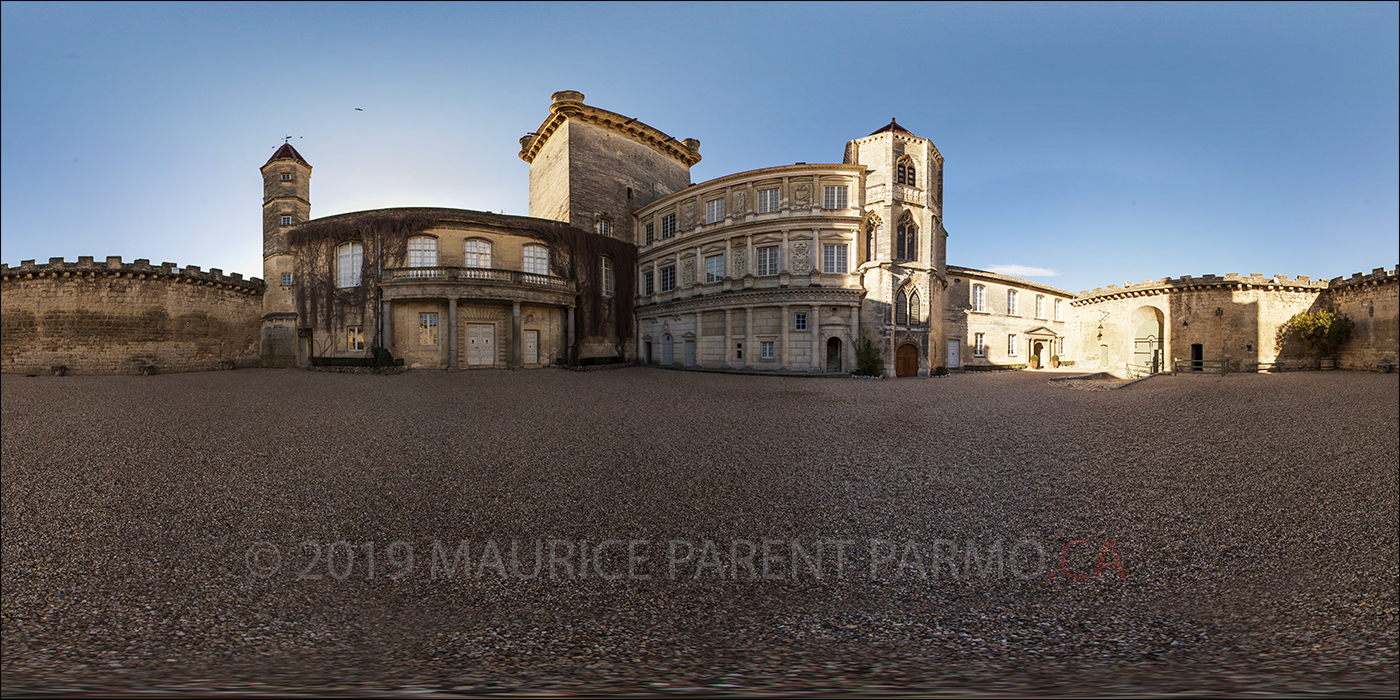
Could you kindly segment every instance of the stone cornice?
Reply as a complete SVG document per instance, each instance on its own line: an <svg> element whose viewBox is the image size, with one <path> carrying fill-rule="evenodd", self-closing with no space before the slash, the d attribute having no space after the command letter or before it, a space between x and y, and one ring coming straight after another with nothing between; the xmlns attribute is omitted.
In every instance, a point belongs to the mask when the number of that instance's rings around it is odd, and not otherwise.
<svg viewBox="0 0 1400 700"><path fill-rule="evenodd" d="M698 143L688 139L696 148L688 148L686 144L659 130L635 119L606 110L584 104L580 93L571 93L566 97L560 97L561 93L557 93L548 116L534 134L522 140L522 147L518 157L531 164L551 136L570 118L609 130L650 146L663 154L682 162L689 168L702 160L698 150ZM577 95L577 99L572 99L572 95Z"/></svg>
<svg viewBox="0 0 1400 700"><path fill-rule="evenodd" d="M981 278L991 281L1045 291L1072 299L1077 296L1072 292L1047 285L997 273L952 265L946 265L948 277L956 276L972 278Z"/></svg>
<svg viewBox="0 0 1400 700"><path fill-rule="evenodd" d="M88 277L123 277L135 279L163 279L167 281L205 286L216 286L249 293L262 293L266 286L262 280L256 277L245 280L241 274L233 273L226 275L216 267L205 272L196 266L179 267L168 262L153 266L148 259L139 259L130 263L123 263L120 256L108 256L105 263L95 263L93 256L81 256L77 263L65 262L63 258L51 258L48 264L35 264L34 260L23 260L19 267L12 268L7 264L0 264L0 277L6 283L26 279Z"/></svg>
<svg viewBox="0 0 1400 700"><path fill-rule="evenodd" d="M695 297L644 306L639 305L635 308L638 318L701 311L719 310L741 306L794 304L799 305L810 304L825 305L833 303L841 305L859 304L866 292L861 289L808 287L798 288L735 291Z"/></svg>

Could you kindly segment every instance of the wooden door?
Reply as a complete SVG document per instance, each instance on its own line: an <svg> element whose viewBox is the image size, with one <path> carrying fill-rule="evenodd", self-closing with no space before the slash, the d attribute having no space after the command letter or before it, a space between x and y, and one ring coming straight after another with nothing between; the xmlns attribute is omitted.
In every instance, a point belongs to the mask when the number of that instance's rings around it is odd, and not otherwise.
<svg viewBox="0 0 1400 700"><path fill-rule="evenodd" d="M918 372L918 348L912 344L905 344L898 347L896 355L896 377L910 377L917 376Z"/></svg>

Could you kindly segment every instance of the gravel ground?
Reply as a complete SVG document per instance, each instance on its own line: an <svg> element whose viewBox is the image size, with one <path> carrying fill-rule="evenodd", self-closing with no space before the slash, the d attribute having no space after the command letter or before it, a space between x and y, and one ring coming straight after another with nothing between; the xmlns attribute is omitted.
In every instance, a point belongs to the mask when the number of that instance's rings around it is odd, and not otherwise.
<svg viewBox="0 0 1400 700"><path fill-rule="evenodd" d="M894 690L942 693L1395 694L1397 687L1397 452L1400 375L1349 372L1159 377L1114 392L1062 391L1031 371L882 382L717 375L636 368L594 372L415 372L390 376L258 370L144 377L3 377L3 674L4 692L73 690L394 692L446 696L483 692L746 693Z"/></svg>

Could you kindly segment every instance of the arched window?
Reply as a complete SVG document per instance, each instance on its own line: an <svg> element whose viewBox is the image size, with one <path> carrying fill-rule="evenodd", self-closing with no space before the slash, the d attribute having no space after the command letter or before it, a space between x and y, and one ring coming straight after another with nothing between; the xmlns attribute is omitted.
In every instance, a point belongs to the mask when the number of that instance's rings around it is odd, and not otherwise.
<svg viewBox="0 0 1400 700"><path fill-rule="evenodd" d="M906 156L898 160L896 171L896 180L897 184L913 186L917 186L916 169L912 158Z"/></svg>
<svg viewBox="0 0 1400 700"><path fill-rule="evenodd" d="M882 223L878 216L873 216L866 222L865 233L865 252L864 261L868 262L875 259L877 247L876 243L882 230Z"/></svg>
<svg viewBox="0 0 1400 700"><path fill-rule="evenodd" d="M337 248L337 286L341 288L360 286L361 281L361 274L363 262L363 246L358 243L346 243Z"/></svg>
<svg viewBox="0 0 1400 700"><path fill-rule="evenodd" d="M465 266L469 268L490 268L492 264L492 244L488 241L480 239L470 239L465 241Z"/></svg>
<svg viewBox="0 0 1400 700"><path fill-rule="evenodd" d="M921 312L920 297L916 291L911 290L909 294L908 307L909 324L917 324L921 323Z"/></svg>
<svg viewBox="0 0 1400 700"><path fill-rule="evenodd" d="M419 236L408 239L408 259L407 263L409 267L437 267L437 239L429 236Z"/></svg>
<svg viewBox="0 0 1400 700"><path fill-rule="evenodd" d="M534 245L528 245L524 247L524 272L531 274L549 275L549 253L548 249L542 246Z"/></svg>
<svg viewBox="0 0 1400 700"><path fill-rule="evenodd" d="M908 211L901 218L897 230L897 255L896 259L910 261L918 260L919 250L917 240L918 227L913 217Z"/></svg>
<svg viewBox="0 0 1400 700"><path fill-rule="evenodd" d="M894 325L907 325L909 321L908 318L908 301L903 290L896 291L895 300Z"/></svg>

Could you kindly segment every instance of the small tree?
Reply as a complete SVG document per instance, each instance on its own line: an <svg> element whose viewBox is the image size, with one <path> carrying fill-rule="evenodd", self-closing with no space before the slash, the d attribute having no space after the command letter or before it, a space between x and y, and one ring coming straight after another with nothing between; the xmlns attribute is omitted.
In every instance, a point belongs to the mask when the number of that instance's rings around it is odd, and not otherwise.
<svg viewBox="0 0 1400 700"><path fill-rule="evenodd" d="M858 340L853 340L857 364L857 374L867 376L882 376L882 360L880 351L867 336L861 335Z"/></svg>
<svg viewBox="0 0 1400 700"><path fill-rule="evenodd" d="M1289 325L1297 332L1302 342L1311 350L1319 351L1323 357L1332 357L1335 350L1349 339L1355 323L1345 315L1336 313L1328 309L1316 311L1297 314L1289 321Z"/></svg>

